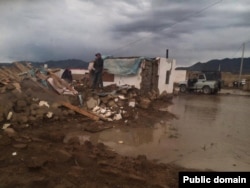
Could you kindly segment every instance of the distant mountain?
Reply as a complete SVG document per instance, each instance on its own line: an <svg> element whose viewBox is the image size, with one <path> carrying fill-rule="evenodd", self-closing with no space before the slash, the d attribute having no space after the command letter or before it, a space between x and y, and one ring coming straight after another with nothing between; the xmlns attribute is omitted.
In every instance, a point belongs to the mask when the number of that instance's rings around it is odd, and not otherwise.
<svg viewBox="0 0 250 188"><path fill-rule="evenodd" d="M199 62L191 66L187 67L177 67L176 70L181 70L198 71L218 71L219 69L223 72L239 73L240 69L241 62L241 58L236 58L232 59L224 58L226 59L218 60L211 60L205 63L203 63ZM250 57L246 58L244 58L243 61L242 73L245 74L250 74Z"/></svg>
<svg viewBox="0 0 250 188"><path fill-rule="evenodd" d="M45 65L43 64L47 64L48 68L59 68L63 69L67 68L74 69L87 69L88 67L88 62L83 61L81 60L73 59L70 59L66 60L51 61L41 62L30 62L33 67L40 67ZM10 63L0 63L0 66L9 66L12 64ZM28 62L26 61L18 61L21 63Z"/></svg>

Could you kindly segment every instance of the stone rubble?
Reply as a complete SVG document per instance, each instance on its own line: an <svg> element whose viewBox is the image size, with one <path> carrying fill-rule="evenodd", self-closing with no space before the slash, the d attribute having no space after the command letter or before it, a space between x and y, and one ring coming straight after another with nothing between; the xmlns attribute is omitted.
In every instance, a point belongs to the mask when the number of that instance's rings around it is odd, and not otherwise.
<svg viewBox="0 0 250 188"><path fill-rule="evenodd" d="M29 77L12 79L1 79L0 86L1 99L0 100L1 105L0 108L0 123L2 124L2 128L6 129L6 126L14 125L21 125L24 127L31 125L35 122L50 120L66 120L68 116L76 115L76 112L71 109L67 109L60 104L61 97L65 100L70 101L71 104L75 106L95 114L105 121L118 121L122 120L127 123L129 119L134 119L138 118L138 114L137 109L139 108L146 109L151 108L152 101L153 101L161 97L167 96L166 92L161 95L154 91L146 94L132 86L126 85L120 86L112 85L104 88L105 92L91 91L86 84L74 82L74 89L78 90L78 95L68 96L59 94L49 88L45 88L32 76Z"/></svg>

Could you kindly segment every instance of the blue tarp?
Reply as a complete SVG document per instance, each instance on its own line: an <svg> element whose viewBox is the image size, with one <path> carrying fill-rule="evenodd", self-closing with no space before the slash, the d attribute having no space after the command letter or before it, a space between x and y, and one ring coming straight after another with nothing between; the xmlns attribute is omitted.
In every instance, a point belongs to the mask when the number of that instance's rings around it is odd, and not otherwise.
<svg viewBox="0 0 250 188"><path fill-rule="evenodd" d="M144 58L143 57L135 58L117 58L108 57L104 58L104 68L108 73L118 75L133 75L137 74L141 63Z"/></svg>

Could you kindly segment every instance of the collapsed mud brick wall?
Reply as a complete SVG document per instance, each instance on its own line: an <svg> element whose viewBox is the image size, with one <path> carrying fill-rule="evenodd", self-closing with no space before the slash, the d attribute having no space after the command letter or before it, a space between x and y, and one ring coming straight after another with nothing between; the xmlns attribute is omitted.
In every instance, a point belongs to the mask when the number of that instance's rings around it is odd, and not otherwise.
<svg viewBox="0 0 250 188"><path fill-rule="evenodd" d="M142 78L142 79L140 87L142 93L146 93L154 91L156 92L160 92L158 90L158 78L159 80L158 71L158 66L159 60L145 60L143 63L142 68L143 66L141 74Z"/></svg>

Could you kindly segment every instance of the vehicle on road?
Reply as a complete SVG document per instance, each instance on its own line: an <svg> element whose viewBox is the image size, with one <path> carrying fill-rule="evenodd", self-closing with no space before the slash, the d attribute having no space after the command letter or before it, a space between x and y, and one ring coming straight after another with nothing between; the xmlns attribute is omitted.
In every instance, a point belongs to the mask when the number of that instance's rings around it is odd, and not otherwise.
<svg viewBox="0 0 250 188"><path fill-rule="evenodd" d="M192 91L197 92L201 92L205 94L216 94L221 88L221 82L219 74L214 72L200 72L202 73L195 74L193 75L185 81L180 82L178 83L180 91L180 92L184 93L185 92L190 92Z"/></svg>

